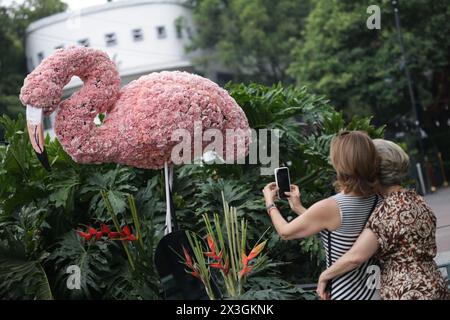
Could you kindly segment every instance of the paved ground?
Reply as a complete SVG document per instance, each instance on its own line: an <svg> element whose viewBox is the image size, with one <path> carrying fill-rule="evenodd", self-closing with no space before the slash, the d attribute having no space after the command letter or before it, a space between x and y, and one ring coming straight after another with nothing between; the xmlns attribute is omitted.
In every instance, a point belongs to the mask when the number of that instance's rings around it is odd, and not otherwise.
<svg viewBox="0 0 450 320"><path fill-rule="evenodd" d="M432 194L425 196L425 198L428 203L432 208L437 218L437 225L436 236L437 240L438 252L450 251L450 188L445 188L438 191Z"/></svg>
<svg viewBox="0 0 450 320"><path fill-rule="evenodd" d="M436 234L438 254L435 260L439 263L450 261L450 188L444 188L446 189L441 189L434 193L429 195L425 196L425 198L428 203L432 208L437 218L437 227Z"/></svg>

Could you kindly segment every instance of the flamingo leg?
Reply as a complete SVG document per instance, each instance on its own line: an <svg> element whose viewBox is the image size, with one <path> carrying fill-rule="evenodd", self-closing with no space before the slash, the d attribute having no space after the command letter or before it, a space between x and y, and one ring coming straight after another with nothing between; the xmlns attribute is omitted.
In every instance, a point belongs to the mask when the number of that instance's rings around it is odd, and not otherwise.
<svg viewBox="0 0 450 320"><path fill-rule="evenodd" d="M168 165L167 160L164 165L165 184L166 204L166 224L165 235L170 234L173 230L173 227L176 231L178 228L174 207L172 195L173 173L173 165Z"/></svg>

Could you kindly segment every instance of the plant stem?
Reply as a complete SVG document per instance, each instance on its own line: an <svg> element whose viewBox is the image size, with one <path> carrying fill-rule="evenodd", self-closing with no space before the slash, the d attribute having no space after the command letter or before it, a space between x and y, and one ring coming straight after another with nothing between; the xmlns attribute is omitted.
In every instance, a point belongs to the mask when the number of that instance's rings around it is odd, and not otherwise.
<svg viewBox="0 0 450 320"><path fill-rule="evenodd" d="M134 197L132 195L128 194L127 196L130 207L130 212L131 210L133 220L137 235L138 240L142 250L144 250L144 245L143 243L141 230L140 225L140 220L138 214Z"/></svg>
<svg viewBox="0 0 450 320"><path fill-rule="evenodd" d="M117 217L113 211L112 205L111 204L108 198L107 194L105 190L101 190L101 194L105 203L107 210L111 216L117 232L121 233L120 226L119 222L117 218ZM135 266L131 255L128 249L128 246L122 241L121 241L124 249L127 255L128 260L131 267L133 271L135 270Z"/></svg>

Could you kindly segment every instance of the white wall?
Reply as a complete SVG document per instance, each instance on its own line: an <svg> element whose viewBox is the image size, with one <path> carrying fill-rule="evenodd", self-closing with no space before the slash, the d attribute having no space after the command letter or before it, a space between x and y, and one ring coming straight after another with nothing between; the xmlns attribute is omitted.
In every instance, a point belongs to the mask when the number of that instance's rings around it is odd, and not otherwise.
<svg viewBox="0 0 450 320"><path fill-rule="evenodd" d="M60 14L45 18L40 20L29 27L26 39L26 54L30 71L39 64L38 54L42 52L45 58L53 53L56 47L77 44L80 39L89 39L90 47L98 48L106 51L115 62L122 77L129 77L134 78L138 75L160 70L188 68L192 66L191 60L192 56L185 55L185 46L190 42L188 29L194 32L191 9L172 1L130 0L126 1L107 3L103 5L85 9L77 12ZM176 21L181 16L185 22L181 39L177 38ZM112 46L106 46L105 36L108 33L116 33L117 44ZM133 41L132 29L142 29L143 41ZM165 27L166 37L158 40L157 31L158 26ZM79 79L73 79L67 88L79 86L81 84Z"/></svg>

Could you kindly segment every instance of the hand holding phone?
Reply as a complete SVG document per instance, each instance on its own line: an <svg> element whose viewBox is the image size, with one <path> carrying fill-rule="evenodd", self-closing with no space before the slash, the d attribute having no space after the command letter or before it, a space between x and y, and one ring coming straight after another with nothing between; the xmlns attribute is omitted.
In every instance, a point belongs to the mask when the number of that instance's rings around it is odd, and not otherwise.
<svg viewBox="0 0 450 320"><path fill-rule="evenodd" d="M286 167L275 168L275 176L276 182L278 189L278 196L280 199L283 198L288 198L288 196L284 193L286 192L290 192L290 184L291 186L290 180L289 169Z"/></svg>

